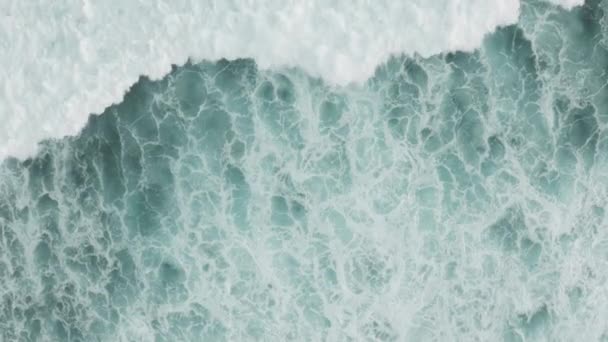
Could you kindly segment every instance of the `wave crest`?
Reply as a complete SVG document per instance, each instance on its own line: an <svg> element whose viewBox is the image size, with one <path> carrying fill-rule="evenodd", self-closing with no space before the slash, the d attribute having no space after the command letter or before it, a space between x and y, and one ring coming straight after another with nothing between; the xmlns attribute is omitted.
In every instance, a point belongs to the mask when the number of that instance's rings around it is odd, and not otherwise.
<svg viewBox="0 0 608 342"><path fill-rule="evenodd" d="M169 73L172 64L183 64L188 58L213 60L253 57L261 68L295 66L335 84L345 84L364 81L372 74L377 66L392 54L401 53L428 56L444 51L471 50L479 46L485 35L499 26L514 23L517 19L520 4L518 0L504 0L493 2L485 0L415 0L406 2L354 0L335 0L330 8L325 0L301 1L252 0L244 1L144 0L91 2L87 0L61 3L42 0L32 1L15 0L0 4L1 13L7 13L1 22L0 41L8 42L8 46L0 50L0 58L4 66L0 72L4 86L0 93L0 122L0 158L11 156L22 158L33 155L40 140L74 134L83 127L90 113L98 113L111 104L121 100L126 90L143 74L155 80ZM582 3L582 0L549 0L567 7Z"/></svg>

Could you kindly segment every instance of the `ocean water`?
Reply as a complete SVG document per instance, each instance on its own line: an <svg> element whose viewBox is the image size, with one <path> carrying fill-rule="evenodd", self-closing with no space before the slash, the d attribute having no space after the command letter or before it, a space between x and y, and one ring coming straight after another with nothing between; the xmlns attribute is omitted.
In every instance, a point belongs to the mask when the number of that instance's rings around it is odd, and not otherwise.
<svg viewBox="0 0 608 342"><path fill-rule="evenodd" d="M541 1L527 0L520 4L518 21L487 34L478 48L467 52L395 55L380 64L369 79L358 83L332 82L304 67L260 66L255 58L192 62L174 68L161 79L140 78L119 102L90 117L78 135L44 140L33 158L5 158L0 165L0 341L608 341L608 0L587 0L584 5L571 8Z"/></svg>

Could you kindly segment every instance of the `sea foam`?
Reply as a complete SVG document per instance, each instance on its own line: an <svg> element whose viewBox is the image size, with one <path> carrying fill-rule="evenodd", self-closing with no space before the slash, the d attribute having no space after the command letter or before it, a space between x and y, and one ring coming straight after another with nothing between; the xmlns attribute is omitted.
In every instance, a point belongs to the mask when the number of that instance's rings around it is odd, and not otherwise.
<svg viewBox="0 0 608 342"><path fill-rule="evenodd" d="M399 55L382 62L362 85L338 86L352 81L334 79L331 85L299 67L289 68L287 62L263 70L253 58L185 63L157 81L141 78L122 97L122 88L115 88L118 103L89 118L78 135L41 142L38 155L28 160L5 159L0 166L0 341L239 341L243 340L298 341L433 341L449 339L468 341L603 341L608 335L606 323L608 264L608 14L608 0L589 0L570 11L540 0L521 0L517 24L495 29L474 52L443 53L427 57ZM125 51L130 67L146 71L159 64L158 75L175 60L150 65L136 60L160 52L124 49L86 50L88 58L109 59L112 51ZM80 86L93 98L99 94L80 70ZM125 72L99 73L105 82L127 76ZM182 44L178 34L161 51L172 44ZM73 107L75 115L87 113L80 107ZM127 39L115 33L105 39ZM267 47L256 53L273 54Z"/></svg>
<svg viewBox="0 0 608 342"><path fill-rule="evenodd" d="M184 64L189 57L195 61L253 57L260 68L298 67L333 84L361 83L371 76L378 65L394 54L430 56L444 51L471 50L479 46L485 35L499 26L511 24L518 19L520 0L434 0L391 1L341 0L329 2L322 0L306 1L246 0L215 1L173 0L137 1L116 0L97 2L74 0L60 2L8 0L0 3L0 59L2 63L0 101L0 159L10 156L21 158L33 156L40 140L76 134L84 126L90 113L98 113L108 106L121 100L126 90L142 75L157 79L167 74L173 64ZM548 0L567 8L581 4L583 0Z"/></svg>

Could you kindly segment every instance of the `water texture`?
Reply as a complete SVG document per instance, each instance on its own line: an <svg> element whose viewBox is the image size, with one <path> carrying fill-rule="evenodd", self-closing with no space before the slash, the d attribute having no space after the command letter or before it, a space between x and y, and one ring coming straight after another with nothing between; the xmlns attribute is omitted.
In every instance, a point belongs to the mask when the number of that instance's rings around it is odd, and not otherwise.
<svg viewBox="0 0 608 342"><path fill-rule="evenodd" d="M252 59L180 65L159 82L142 77L119 103L92 117L78 136L45 141L37 156L27 160L7 159L0 165L0 341L604 341L608 340L608 10L608 0L591 0L569 11L544 2L530 0L523 3L518 24L497 29L475 52L391 58L364 85L331 86L299 69L260 70Z"/></svg>

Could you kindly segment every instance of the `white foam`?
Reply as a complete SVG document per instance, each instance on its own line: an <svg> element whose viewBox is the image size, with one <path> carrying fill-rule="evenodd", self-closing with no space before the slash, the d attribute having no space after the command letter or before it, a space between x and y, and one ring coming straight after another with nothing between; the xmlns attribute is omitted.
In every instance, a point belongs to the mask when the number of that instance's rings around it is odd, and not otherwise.
<svg viewBox="0 0 608 342"><path fill-rule="evenodd" d="M309 73L336 84L363 81L371 75L378 64L394 53L418 54L426 56L448 50L472 50L480 44L485 34L499 26L516 22L520 0L415 0L405 1L383 0L239 0L108 0L102 1L80 0L49 1L45 0L0 0L0 124L0 157L13 156L21 158L33 155L40 139L76 134L86 122L89 113L98 113L111 104L121 100L126 90L143 74L157 79L169 72L171 64L183 64L189 56L196 60L226 58L253 57L261 68L297 66ZM583 2L579 0L549 0L568 7Z"/></svg>
<svg viewBox="0 0 608 342"><path fill-rule="evenodd" d="M584 0L545 0L545 1L561 6L566 9L571 9L576 6L582 5L584 2Z"/></svg>

